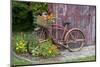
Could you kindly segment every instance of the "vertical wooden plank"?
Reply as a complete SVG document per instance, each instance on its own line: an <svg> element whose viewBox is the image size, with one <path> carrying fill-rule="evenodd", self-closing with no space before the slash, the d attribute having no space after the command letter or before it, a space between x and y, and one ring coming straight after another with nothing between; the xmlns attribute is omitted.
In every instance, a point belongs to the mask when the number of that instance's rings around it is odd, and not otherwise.
<svg viewBox="0 0 100 67"><path fill-rule="evenodd" d="M62 24L61 20L62 22L63 20L67 22L71 22L71 26L72 28L76 27L81 29L84 33L86 38L87 44L93 44L95 41L95 7L93 6L77 5L73 5L67 4L69 5L61 4L52 4L53 6L53 10L52 10L56 15L56 24Z"/></svg>
<svg viewBox="0 0 100 67"><path fill-rule="evenodd" d="M91 43L92 41L95 45L95 7L91 6L90 8L91 20Z"/></svg>

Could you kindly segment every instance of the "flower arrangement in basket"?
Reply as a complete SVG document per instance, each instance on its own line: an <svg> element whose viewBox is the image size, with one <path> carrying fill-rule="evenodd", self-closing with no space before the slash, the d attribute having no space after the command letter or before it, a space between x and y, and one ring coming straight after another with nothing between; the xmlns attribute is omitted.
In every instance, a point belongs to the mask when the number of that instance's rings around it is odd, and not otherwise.
<svg viewBox="0 0 100 67"><path fill-rule="evenodd" d="M37 17L37 24L43 26L43 27L47 27L48 25L53 23L55 18L55 17L53 13L48 13L48 14L45 12L43 12L41 17L40 15L38 16Z"/></svg>

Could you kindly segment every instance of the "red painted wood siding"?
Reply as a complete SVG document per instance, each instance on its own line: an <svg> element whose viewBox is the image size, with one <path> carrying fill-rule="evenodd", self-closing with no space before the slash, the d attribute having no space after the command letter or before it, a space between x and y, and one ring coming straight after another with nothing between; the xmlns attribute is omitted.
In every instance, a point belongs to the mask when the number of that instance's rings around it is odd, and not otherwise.
<svg viewBox="0 0 100 67"><path fill-rule="evenodd" d="M71 23L71 27L74 28L75 27L79 28L84 32L86 39L86 43L89 44L95 44L95 36L96 38L95 33L95 28L96 20L95 22L96 17L95 13L96 15L96 7L94 6L78 5L64 4L48 4L48 10L53 12L56 16L56 23L61 24L62 24L62 21L70 22Z"/></svg>

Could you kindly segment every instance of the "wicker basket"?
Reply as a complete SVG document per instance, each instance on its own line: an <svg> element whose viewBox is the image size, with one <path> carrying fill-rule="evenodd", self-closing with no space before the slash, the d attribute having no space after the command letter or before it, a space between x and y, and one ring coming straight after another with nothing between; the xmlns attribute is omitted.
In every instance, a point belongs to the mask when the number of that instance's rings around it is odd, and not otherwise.
<svg viewBox="0 0 100 67"><path fill-rule="evenodd" d="M48 22L47 18L45 18L42 16L37 16L37 24L41 26L46 27L48 26Z"/></svg>

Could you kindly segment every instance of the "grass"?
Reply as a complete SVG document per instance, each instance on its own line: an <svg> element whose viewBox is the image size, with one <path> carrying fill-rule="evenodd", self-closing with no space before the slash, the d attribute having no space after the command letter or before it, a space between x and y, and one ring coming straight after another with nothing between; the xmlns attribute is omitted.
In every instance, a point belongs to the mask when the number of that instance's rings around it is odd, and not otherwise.
<svg viewBox="0 0 100 67"><path fill-rule="evenodd" d="M28 65L28 64L32 64L31 62L28 61L23 59L17 58L15 55L13 55L12 59L11 59L11 65L15 65L15 66L18 65L19 66L19 65ZM15 45L16 45L14 40L16 39L16 36L21 37L21 32L13 32L12 38L13 37L13 40L12 40L12 49L14 49ZM29 40L29 37L31 39L29 35L31 35L31 32L23 32L24 35L25 35L25 39L26 41ZM13 51L15 51L13 50Z"/></svg>
<svg viewBox="0 0 100 67"><path fill-rule="evenodd" d="M11 60L11 65L22 65L29 64L29 62L25 60L20 59L13 55L12 59ZM20 38L21 34L17 32L18 33L14 32L13 33L12 38L13 36L12 45L12 49L14 49L15 45L16 45L14 40L16 39L16 36L19 36ZM25 34L26 34L26 33L25 32Z"/></svg>
<svg viewBox="0 0 100 67"><path fill-rule="evenodd" d="M96 59L95 55L91 55L93 56L81 57L80 57L76 59L71 59L70 61L70 59L65 62L82 62L95 61ZM33 64L35 63L28 62L28 61L17 58L15 56L13 57L11 63L12 61L11 65L28 65L26 64L30 65L28 64Z"/></svg>
<svg viewBox="0 0 100 67"><path fill-rule="evenodd" d="M11 60L11 65L23 65L32 64L32 63L23 59L20 59L14 56L13 57Z"/></svg>
<svg viewBox="0 0 100 67"><path fill-rule="evenodd" d="M96 60L96 56L94 55L90 56L84 57L81 57L76 60L81 61L95 61Z"/></svg>
<svg viewBox="0 0 100 67"><path fill-rule="evenodd" d="M77 58L73 59L75 58L71 59L67 59L66 62L87 62L92 61L96 61L96 56L94 55L90 56L82 57Z"/></svg>

